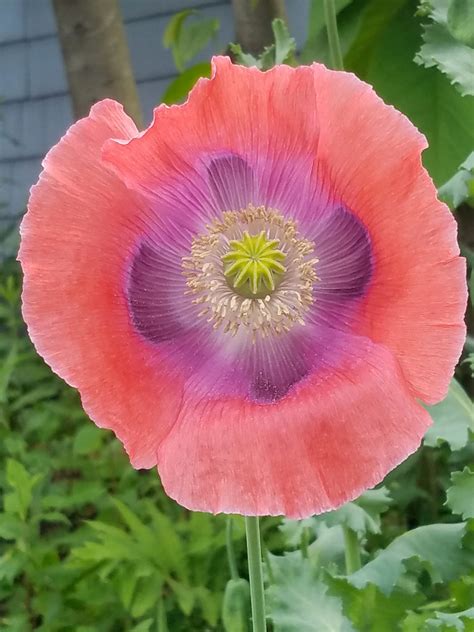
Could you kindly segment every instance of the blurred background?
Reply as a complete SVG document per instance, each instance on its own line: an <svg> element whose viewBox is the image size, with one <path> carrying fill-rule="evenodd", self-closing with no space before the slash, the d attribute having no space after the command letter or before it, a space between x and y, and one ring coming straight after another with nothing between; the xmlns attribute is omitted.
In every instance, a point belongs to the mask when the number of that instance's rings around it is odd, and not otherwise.
<svg viewBox="0 0 474 632"><path fill-rule="evenodd" d="M121 101L140 127L149 123L156 104L182 102L198 77L209 75L211 54L230 54L236 62L269 68L277 57L292 65L317 61L331 65L322 0L0 0L0 630L7 632L121 632L245 632L250 629L246 590L229 591L231 575L247 576L242 518L189 513L164 496L156 471L133 471L120 444L110 433L97 429L83 414L77 394L52 374L29 343L20 314L21 275L16 260L18 228L31 185L37 180L44 155L78 117L85 116L94 102L108 96ZM430 146L422 157L440 193L458 220L460 249L467 260L471 297L467 312L468 338L447 398L429 409L434 422L420 449L377 487L340 510L299 522L270 517L262 522L268 589L269 630L276 632L365 631L474 630L474 514L473 383L474 350L472 300L474 292L474 4L469 0L335 0L345 67L373 85L384 100L406 113L428 139ZM359 576L345 556L345 535L350 532L360 547Z"/></svg>

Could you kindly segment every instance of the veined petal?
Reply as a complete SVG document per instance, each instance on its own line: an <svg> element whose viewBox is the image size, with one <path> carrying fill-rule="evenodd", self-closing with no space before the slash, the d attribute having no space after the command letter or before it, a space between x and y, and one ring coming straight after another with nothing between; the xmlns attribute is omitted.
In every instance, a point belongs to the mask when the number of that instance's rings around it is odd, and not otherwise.
<svg viewBox="0 0 474 632"><path fill-rule="evenodd" d="M152 353L131 324L125 291L128 261L133 255L138 234L149 220L150 208L137 196L132 194L99 160L102 144L110 137L128 139L137 134L136 128L118 103L108 100L94 106L89 117L78 122L46 157L39 183L33 188L27 212L21 226L21 247L19 255L24 274L23 313L31 337L38 351L62 378L79 389L85 410L98 425L112 429L123 442L135 467L152 467L156 462L157 447L175 420L182 394L179 376L173 375L154 348Z"/></svg>
<svg viewBox="0 0 474 632"><path fill-rule="evenodd" d="M412 397L395 359L389 351L364 339L351 337L346 340L346 351L337 369L333 367L313 376L302 388L277 404L261 406L236 398L197 398L187 389L179 419L159 449L158 468L166 492L181 504L192 510L260 515L284 515L294 518L301 518L333 509L380 481L384 475L418 447L422 436L430 423L430 416Z"/></svg>
<svg viewBox="0 0 474 632"><path fill-rule="evenodd" d="M435 403L445 396L455 363L459 357L465 337L464 315L467 298L464 260L460 259L456 236L456 222L446 206L437 200L435 187L421 163L421 153L427 142L406 117L382 101L369 86L350 74L330 71L320 65L313 65L317 86L316 105L321 122L318 154L318 170L321 178L330 182L335 195L364 223L371 238L374 258L374 277L365 304L360 330L391 349L399 360L403 373L418 397L429 403Z"/></svg>

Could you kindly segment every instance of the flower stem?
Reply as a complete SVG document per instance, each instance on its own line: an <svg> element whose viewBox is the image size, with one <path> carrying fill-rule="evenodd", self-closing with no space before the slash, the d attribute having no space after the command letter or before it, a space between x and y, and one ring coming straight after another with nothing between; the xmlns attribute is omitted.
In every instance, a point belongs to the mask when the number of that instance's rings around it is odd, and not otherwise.
<svg viewBox="0 0 474 632"><path fill-rule="evenodd" d="M349 575L361 568L361 564L359 543L357 533L352 529L346 526L343 526L345 549L345 555L346 573Z"/></svg>
<svg viewBox="0 0 474 632"><path fill-rule="evenodd" d="M334 70L343 70L344 68L340 42L338 33L336 13L335 4L335 0L324 0L324 5L326 22L326 26L332 66Z"/></svg>
<svg viewBox="0 0 474 632"><path fill-rule="evenodd" d="M238 579L239 577L235 555L232 536L233 526L232 517L228 515L227 519L226 532L226 545L228 561L231 579Z"/></svg>
<svg viewBox="0 0 474 632"><path fill-rule="evenodd" d="M253 628L253 632L266 632L265 608L261 550L259 520L258 516L246 517L245 518L248 558L249 572Z"/></svg>

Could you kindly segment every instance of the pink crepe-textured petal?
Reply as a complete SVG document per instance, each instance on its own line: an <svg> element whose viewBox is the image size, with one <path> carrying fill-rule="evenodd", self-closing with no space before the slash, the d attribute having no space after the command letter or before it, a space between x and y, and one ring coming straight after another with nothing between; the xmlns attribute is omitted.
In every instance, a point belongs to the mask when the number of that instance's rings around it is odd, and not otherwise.
<svg viewBox="0 0 474 632"><path fill-rule="evenodd" d="M154 349L152 353L131 325L125 294L125 285L128 263L143 225L147 220L149 209L137 196L133 196L117 178L100 163L100 149L108 138L130 139L138 132L118 103L108 100L94 106L89 117L78 122L46 157L40 181L32 190L28 211L22 223L20 259L24 274L23 313L31 337L38 351L53 369L70 384L79 389L85 409L98 425L113 429L124 444L135 467L152 467L156 462L157 446L176 418L181 392L180 380L164 365Z"/></svg>
<svg viewBox="0 0 474 632"><path fill-rule="evenodd" d="M464 315L467 297L464 260L460 258L456 237L456 223L448 208L437 200L435 187L421 164L420 154L427 142L405 116L383 103L370 87L349 74L330 71L316 64L314 70L317 86L316 105L321 123L318 153L318 171L329 181L336 195L365 225L371 238L375 263L373 280L367 297L360 329L374 340L388 346L398 358L404 375L418 397L430 404L444 398L465 338Z"/></svg>
<svg viewBox="0 0 474 632"><path fill-rule="evenodd" d="M153 124L144 134L128 143L109 142L104 148L104 158L110 162L125 182L153 198L168 190L170 178L187 185L187 200L192 200L194 214L200 214L205 218L228 209L228 205L244 206L243 190L248 194L245 203L265 204L280 203L293 209L302 193L301 179L296 186L290 186L294 176L301 174L309 191L311 170L318 142L318 120L315 108L308 108L308 102L314 102L314 73L310 67L291 68L283 65L266 73L233 65L227 57L213 58L213 79L200 79L183 106L160 106L155 110ZM183 199L183 212L187 202Z"/></svg>
<svg viewBox="0 0 474 632"><path fill-rule="evenodd" d="M364 339L352 337L347 340L347 352L338 369L315 375L298 391L276 404L262 406L238 399L196 399L191 392L186 392L185 403L176 424L159 449L158 468L166 493L191 510L238 513L249 515L283 515L300 518L332 509L353 498L380 481L386 473L416 449L430 421L429 415L413 398L391 352Z"/></svg>

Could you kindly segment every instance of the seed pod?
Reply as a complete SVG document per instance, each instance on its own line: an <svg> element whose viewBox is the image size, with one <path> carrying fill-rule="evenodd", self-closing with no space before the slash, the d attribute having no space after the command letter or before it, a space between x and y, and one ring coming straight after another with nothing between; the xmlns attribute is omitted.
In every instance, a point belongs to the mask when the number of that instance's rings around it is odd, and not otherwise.
<svg viewBox="0 0 474 632"><path fill-rule="evenodd" d="M249 632L250 610L250 587L247 580L240 578L229 580L226 586L224 597L222 616L225 632Z"/></svg>

